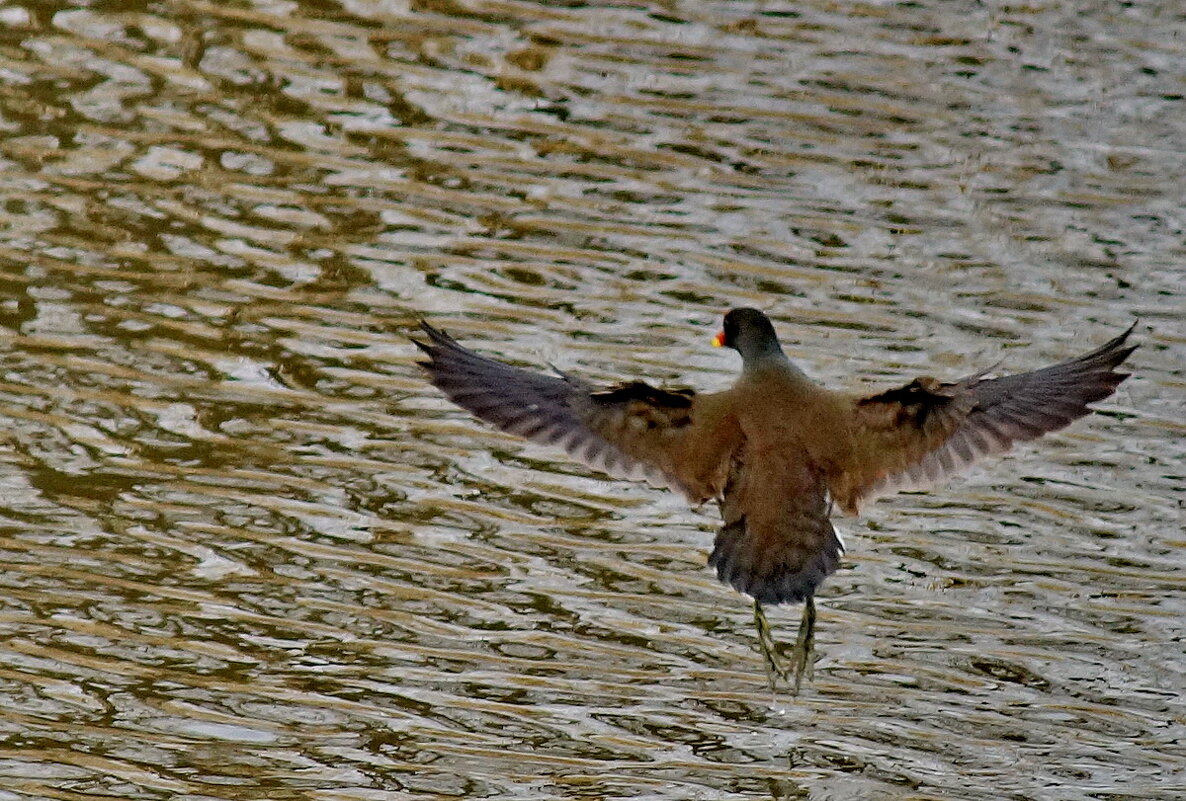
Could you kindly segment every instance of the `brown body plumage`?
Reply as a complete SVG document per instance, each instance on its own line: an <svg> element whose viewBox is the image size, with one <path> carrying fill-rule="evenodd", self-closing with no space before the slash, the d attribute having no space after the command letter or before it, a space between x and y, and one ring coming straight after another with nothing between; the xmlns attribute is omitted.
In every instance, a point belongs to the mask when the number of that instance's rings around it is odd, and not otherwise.
<svg viewBox="0 0 1186 801"><path fill-rule="evenodd" d="M734 387L719 393L659 389L638 381L599 391L573 375L548 376L513 367L467 350L442 331L422 322L428 343L415 342L430 358L420 364L453 402L504 430L541 443L559 445L575 458L612 475L642 479L680 491L695 505L716 498L724 521L709 561L723 582L754 597L760 630L768 638L760 604L807 603L795 655L795 684L808 664L814 615L813 596L820 583L838 567L842 547L828 518L832 503L851 514L874 495L899 488L926 486L988 455L1061 428L1089 412L1088 404L1108 397L1128 375L1114 371L1136 348L1125 344L1132 329L1084 356L1031 372L989 379L980 373L948 384L926 376L901 387L866 397L831 391L813 382L784 356L769 318L755 309L736 309L728 313L716 342L738 350L743 359L742 373ZM779 669L766 639L762 645L770 667Z"/></svg>

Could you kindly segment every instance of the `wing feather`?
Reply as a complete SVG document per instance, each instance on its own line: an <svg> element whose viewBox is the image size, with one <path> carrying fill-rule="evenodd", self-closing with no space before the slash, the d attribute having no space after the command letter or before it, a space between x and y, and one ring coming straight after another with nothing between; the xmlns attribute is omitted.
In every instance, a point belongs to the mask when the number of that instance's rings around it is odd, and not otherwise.
<svg viewBox="0 0 1186 801"><path fill-rule="evenodd" d="M736 422L729 417L720 395L698 395L690 390L663 390L638 382L601 390L572 375L547 376L484 357L460 345L448 334L424 322L420 323L428 342L413 340L429 359L420 363L433 381L453 402L504 431L544 445L556 445L584 464L617 477L645 479L653 484L678 490L697 503L718 496L723 486L730 452L740 437Z"/></svg>
<svg viewBox="0 0 1186 801"><path fill-rule="evenodd" d="M1015 443L1028 441L1062 428L1090 412L1090 404L1108 397L1129 375L1115 370L1138 346L1126 344L1134 326L1086 355L1030 372L992 378L979 374L946 385L929 378L917 379L905 387L854 401L854 456L847 471L832 484L833 493L841 507L853 512L861 501L895 489L924 488L971 465L982 458L1007 452Z"/></svg>

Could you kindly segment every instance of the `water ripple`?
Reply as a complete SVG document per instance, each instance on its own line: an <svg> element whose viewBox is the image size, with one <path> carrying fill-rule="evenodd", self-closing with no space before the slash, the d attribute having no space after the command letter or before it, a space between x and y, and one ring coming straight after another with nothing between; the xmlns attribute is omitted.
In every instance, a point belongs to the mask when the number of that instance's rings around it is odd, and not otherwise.
<svg viewBox="0 0 1186 801"><path fill-rule="evenodd" d="M1182 46L1164 9L1091 2L1063 7L713 3L591 7L532 3L231 5L186 0L169 11L45 5L2 9L5 203L0 208L0 699L0 798L118 797L131 799L561 797L920 799L1177 797L1169 782L1185 770L1184 558L1182 180ZM1135 376L1096 416L934 493L903 493L838 524L850 543L844 566L821 592L817 677L801 699L770 696L744 601L705 570L716 514L640 485L614 481L469 420L424 383L407 337L425 317L479 350L525 366L722 389L736 370L735 356L706 347L726 307L767 309L796 361L822 382L859 391L931 375L1030 368L1074 354L1139 320ZM798 610L770 610L781 636L792 635Z"/></svg>

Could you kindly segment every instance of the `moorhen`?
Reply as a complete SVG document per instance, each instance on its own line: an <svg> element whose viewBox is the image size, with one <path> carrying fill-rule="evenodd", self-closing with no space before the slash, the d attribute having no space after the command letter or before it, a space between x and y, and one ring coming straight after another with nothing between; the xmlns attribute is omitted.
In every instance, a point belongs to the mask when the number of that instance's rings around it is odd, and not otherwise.
<svg viewBox="0 0 1186 801"><path fill-rule="evenodd" d="M681 492L695 505L716 498L724 521L708 561L723 582L752 597L759 642L771 682L793 680L795 694L812 659L815 620L814 593L824 579L838 568L843 547L829 519L832 504L853 515L872 496L895 489L924 487L984 456L1006 452L1012 445L1062 428L1091 411L1087 404L1109 397L1128 374L1113 371L1137 348L1125 344L1134 327L1086 355L1034 371L992 378L981 372L949 383L923 376L901 387L864 397L825 389L812 381L784 355L771 320L758 309L740 308L729 311L712 344L736 349L743 360L737 384L722 393L701 394L689 389L661 389L637 380L601 390L570 374L543 375L489 359L461 346L445 332L421 321L429 342L414 342L429 358L421 363L433 384L458 405L503 430L543 444L558 445L585 464L614 476L640 478ZM789 670L779 662L762 604L805 603Z"/></svg>

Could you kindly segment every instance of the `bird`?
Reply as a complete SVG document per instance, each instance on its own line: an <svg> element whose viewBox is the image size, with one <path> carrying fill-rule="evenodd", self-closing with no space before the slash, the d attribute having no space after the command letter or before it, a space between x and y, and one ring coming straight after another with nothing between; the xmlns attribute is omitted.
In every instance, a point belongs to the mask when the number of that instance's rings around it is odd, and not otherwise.
<svg viewBox="0 0 1186 801"><path fill-rule="evenodd" d="M924 489L982 459L1063 428L1092 411L1089 405L1109 397L1130 374L1115 371L1138 347L1126 343L1136 325L1087 354L1032 371L996 376L985 370L947 383L927 375L870 395L831 390L812 380L785 355L770 317L753 307L728 310L712 345L734 349L741 357L741 373L731 388L715 393L657 387L637 379L601 388L562 370L550 375L509 365L466 348L442 330L420 320L425 340L411 339L428 358L418 362L431 382L453 403L505 432L545 445L558 446L581 463L614 477L638 479L682 493L695 507L715 500L723 520L707 562L723 583L751 597L758 641L772 689L781 678L796 696L814 665L815 595L822 582L839 568L844 547L831 521L834 508L853 516L874 497L899 489ZM795 645L781 658L764 612L764 605L804 604Z"/></svg>

